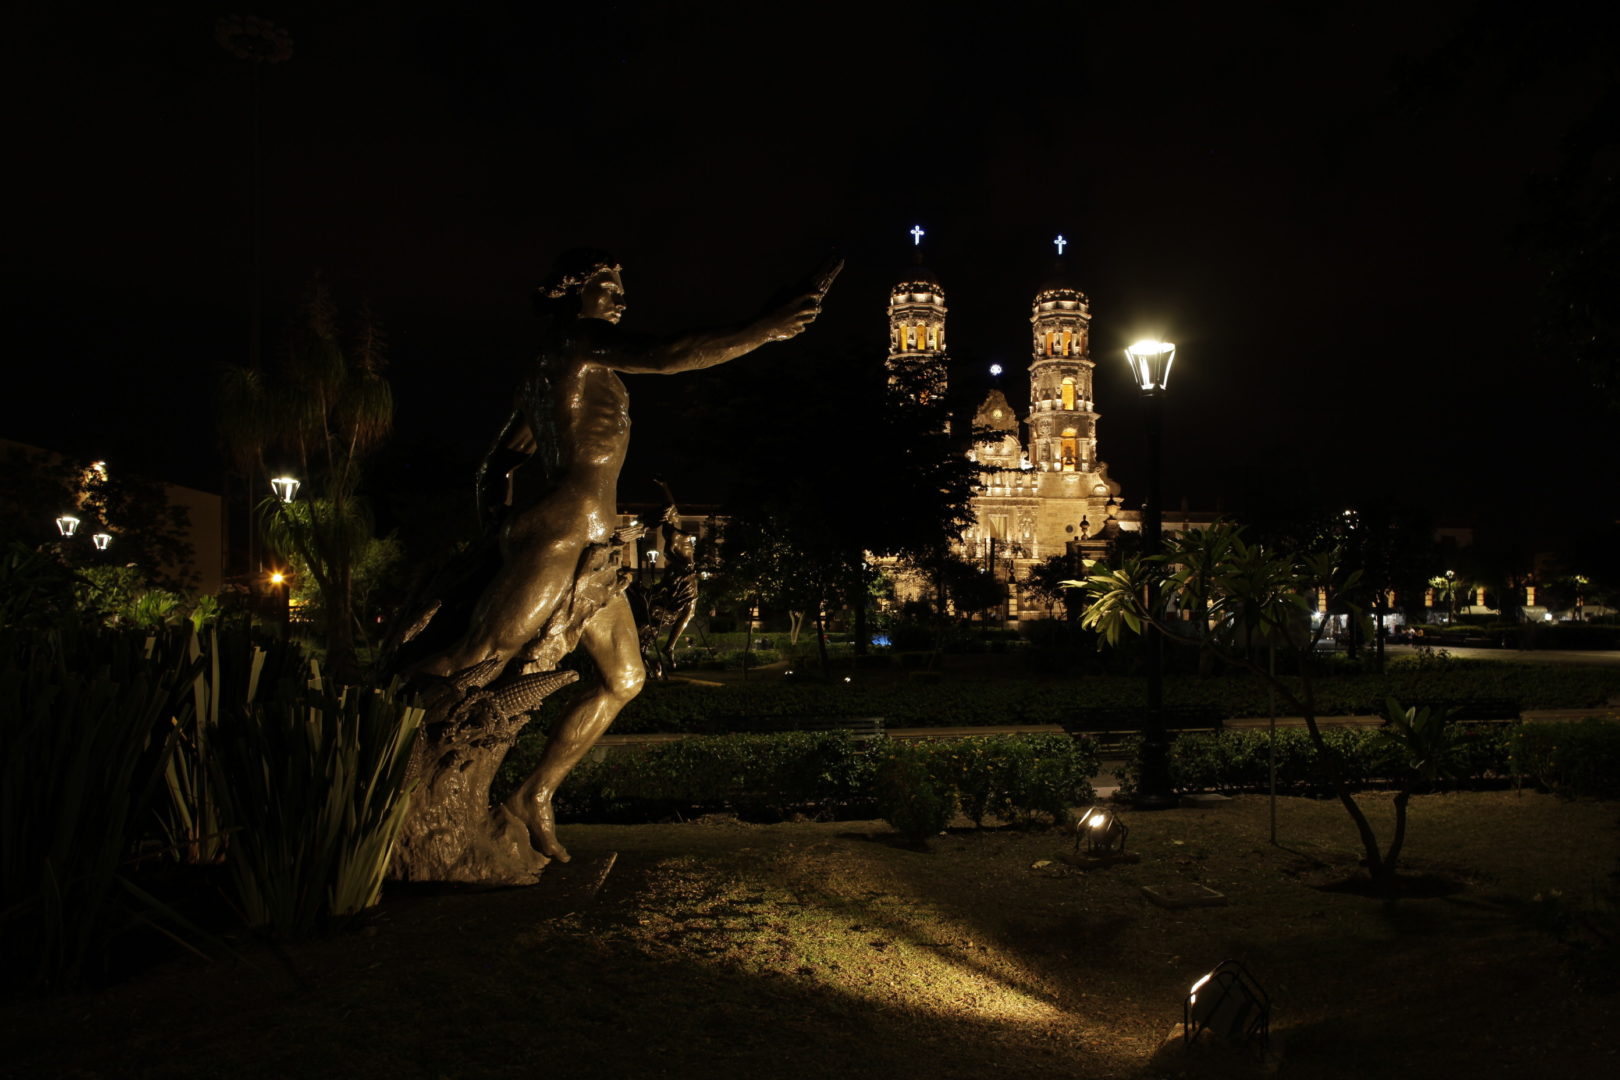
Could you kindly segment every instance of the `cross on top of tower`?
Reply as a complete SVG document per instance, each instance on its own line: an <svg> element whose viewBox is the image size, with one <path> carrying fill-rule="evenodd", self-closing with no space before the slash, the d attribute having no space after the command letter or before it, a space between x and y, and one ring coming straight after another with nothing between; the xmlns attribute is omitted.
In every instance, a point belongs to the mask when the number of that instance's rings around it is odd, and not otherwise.
<svg viewBox="0 0 1620 1080"><path fill-rule="evenodd" d="M925 235L925 230L919 225L915 225L909 231L914 240L914 245L919 246L922 236Z"/></svg>
<svg viewBox="0 0 1620 1080"><path fill-rule="evenodd" d="M1059 234L1054 241L1059 256L1062 256L1064 247L1069 243L1063 235Z"/></svg>

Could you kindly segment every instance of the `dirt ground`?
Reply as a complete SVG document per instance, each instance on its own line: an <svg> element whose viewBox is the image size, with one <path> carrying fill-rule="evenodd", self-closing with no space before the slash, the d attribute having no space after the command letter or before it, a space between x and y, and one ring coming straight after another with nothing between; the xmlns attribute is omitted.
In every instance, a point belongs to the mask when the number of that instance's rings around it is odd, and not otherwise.
<svg viewBox="0 0 1620 1080"><path fill-rule="evenodd" d="M179 959L94 994L5 1005L0 1077L461 1078L466 1077L1199 1077L1203 1076L1394 1077L1603 1075L1620 1065L1619 997L1596 992L1573 951L1535 923L1533 898L1557 890L1570 908L1590 907L1610 893L1620 848L1620 806L1501 791L1415 799L1408 861L1415 892L1393 908L1331 886L1355 872L1354 833L1337 803L1281 800L1278 848L1268 842L1268 801L1248 796L1213 809L1128 815L1137 862L1083 871L1064 861L1071 839L1057 831L955 828L920 851L896 845L883 822L744 824L725 818L670 825L568 827L575 863L534 889L487 892L394 888L362 929L278 951L242 942L237 962ZM1243 960L1272 997L1276 1057L1266 1062L1168 1040L1191 982L1223 958ZM1145 900L1140 887L1196 883L1224 894L1226 905L1168 911ZM1367 795L1369 809L1387 828L1389 796ZM618 858L593 900L590 890L611 852Z"/></svg>

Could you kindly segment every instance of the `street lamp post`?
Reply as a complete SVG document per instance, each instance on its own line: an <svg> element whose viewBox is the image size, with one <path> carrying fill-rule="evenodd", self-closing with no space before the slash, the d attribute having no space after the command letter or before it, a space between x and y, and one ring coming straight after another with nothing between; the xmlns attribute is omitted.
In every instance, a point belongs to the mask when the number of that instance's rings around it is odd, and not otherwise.
<svg viewBox="0 0 1620 1080"><path fill-rule="evenodd" d="M1148 691L1147 698L1148 713L1142 748L1142 772L1135 801L1136 808L1147 810L1172 808L1177 805L1169 770L1169 739L1163 719L1163 636L1156 622L1160 598L1158 574L1149 574L1147 602L1151 618L1144 631L1147 654ZM1160 488L1162 458L1164 393L1175 355L1174 344L1144 339L1125 349L1133 374L1146 400L1149 447L1149 478L1147 498L1143 510L1143 557L1159 554L1162 544L1162 504Z"/></svg>
<svg viewBox="0 0 1620 1080"><path fill-rule="evenodd" d="M281 571L275 571L269 576L270 583L275 586L279 596L279 620L281 624L282 636L283 641L290 639L290 580L287 574Z"/></svg>

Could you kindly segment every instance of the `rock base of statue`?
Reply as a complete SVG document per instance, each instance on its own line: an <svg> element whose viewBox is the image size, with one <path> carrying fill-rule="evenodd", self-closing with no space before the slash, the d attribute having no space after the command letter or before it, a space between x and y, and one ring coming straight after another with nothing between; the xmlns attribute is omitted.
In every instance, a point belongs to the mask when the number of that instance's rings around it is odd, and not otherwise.
<svg viewBox="0 0 1620 1080"><path fill-rule="evenodd" d="M550 860L532 845L528 826L500 805L491 806L490 790L500 766L533 712L548 695L579 678L576 672L554 670L573 649L590 618L625 590L630 574L623 566L621 542L588 545L582 555L569 598L519 656L507 662L495 657L446 678L418 680L426 711L412 755L410 806L397 840L389 874L399 880L511 885L532 884ZM415 630L425 628L431 614Z"/></svg>

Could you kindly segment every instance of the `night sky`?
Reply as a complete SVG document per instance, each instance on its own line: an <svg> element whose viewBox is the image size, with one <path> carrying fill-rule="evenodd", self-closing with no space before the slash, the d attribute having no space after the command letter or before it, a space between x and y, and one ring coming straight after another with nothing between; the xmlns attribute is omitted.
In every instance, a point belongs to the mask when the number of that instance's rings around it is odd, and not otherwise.
<svg viewBox="0 0 1620 1080"><path fill-rule="evenodd" d="M850 261L812 332L739 364L814 364L819 351L885 355L887 288L908 271L912 224L927 229L923 252L948 293L954 381L974 400L998 361L1014 406L1026 408L1029 300L1053 268L1052 237L1067 236L1066 271L1091 297L1101 453L1130 496L1144 486L1139 404L1118 348L1140 336L1161 335L1181 346L1168 402L1165 496L1230 509L1285 486L1419 501L1443 518L1536 531L1576 517L1616 518L1616 438L1576 371L1533 339L1538 270L1520 241L1536 210L1532 182L1562 168L1566 136L1589 120L1598 91L1583 17L1543 5L1531 34L1492 4L993 3L956 16L937 4L470 4L266 4L246 8L291 32L293 58L262 70L266 316L270 331L317 266L348 307L367 295L390 336L398 404L395 462L472 454L488 437L534 339L527 294L564 247L606 246L625 262L629 329L661 331L746 318L835 244ZM198 487L220 486L208 394L218 365L245 359L250 268L250 72L213 41L218 4L38 5L12 18L4 67L13 190L5 245L10 355L0 436L128 461ZM695 395L727 393L726 373L630 379L637 437L625 484L640 483ZM724 469L687 466L675 489L693 501L724 495ZM806 431L806 455L783 468L814 467L814 441L853 433ZM793 423L789 403L769 423Z"/></svg>

